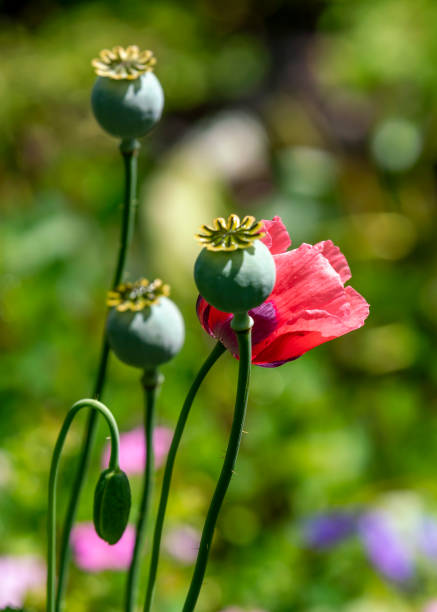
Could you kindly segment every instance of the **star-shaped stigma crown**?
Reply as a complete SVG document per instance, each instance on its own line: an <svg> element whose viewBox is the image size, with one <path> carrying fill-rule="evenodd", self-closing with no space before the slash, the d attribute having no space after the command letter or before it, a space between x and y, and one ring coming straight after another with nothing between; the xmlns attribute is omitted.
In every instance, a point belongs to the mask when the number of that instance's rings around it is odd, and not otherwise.
<svg viewBox="0 0 437 612"><path fill-rule="evenodd" d="M247 215L242 220L235 214L230 214L227 221L221 217L214 219L211 226L205 225L201 226L200 232L194 236L207 250L214 251L233 251L250 247L257 239L264 237L263 225L261 221L256 221L255 217Z"/></svg>
<svg viewBox="0 0 437 612"><path fill-rule="evenodd" d="M119 285L113 290L108 292L107 303L108 307L115 307L119 312L124 312L129 310L135 312L140 311L158 302L161 297L166 297L170 295L170 286L164 283L159 279L155 279L152 283L144 278L133 282L127 282Z"/></svg>
<svg viewBox="0 0 437 612"><path fill-rule="evenodd" d="M137 45L131 45L126 48L119 46L112 47L112 50L105 49L101 51L98 58L92 60L92 65L95 69L96 74L103 77L107 77L116 80L135 80L143 74L152 70L156 63L156 59L152 51L148 50L141 51Z"/></svg>

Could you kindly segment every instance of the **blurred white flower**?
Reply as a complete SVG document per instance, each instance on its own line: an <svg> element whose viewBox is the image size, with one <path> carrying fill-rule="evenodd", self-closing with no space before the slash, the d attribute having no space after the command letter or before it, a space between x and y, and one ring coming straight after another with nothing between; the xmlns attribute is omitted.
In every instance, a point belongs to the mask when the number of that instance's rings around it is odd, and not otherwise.
<svg viewBox="0 0 437 612"><path fill-rule="evenodd" d="M0 559L0 607L13 606L19 607L23 606L26 595L30 590L43 590L45 585L45 577L46 573L45 566L42 560L34 556L2 556Z"/></svg>
<svg viewBox="0 0 437 612"><path fill-rule="evenodd" d="M164 547L171 556L182 564L191 564L196 560L200 542L200 533L195 529L187 525L180 525L169 530L164 539Z"/></svg>

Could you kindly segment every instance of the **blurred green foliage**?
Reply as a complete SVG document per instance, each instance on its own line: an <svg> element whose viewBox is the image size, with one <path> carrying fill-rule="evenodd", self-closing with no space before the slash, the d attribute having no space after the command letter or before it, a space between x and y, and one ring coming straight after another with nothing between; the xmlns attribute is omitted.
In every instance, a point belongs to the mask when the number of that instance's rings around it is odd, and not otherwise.
<svg viewBox="0 0 437 612"><path fill-rule="evenodd" d="M153 49L158 59L157 72L166 93L166 116L144 144L140 159L141 193L136 237L128 268L130 278L159 276L173 284L172 297L185 313L187 344L178 358L163 369L166 379L160 398L159 421L172 427L192 377L212 346L193 313L196 296L190 270L198 247L191 238L198 225L230 210L266 218L281 214L295 244L332 238L348 257L353 274L352 284L372 305L367 326L275 370L254 368L245 437L234 479L222 513L198 612L213 612L230 605L264 608L270 612L405 612L422 609L424 602L437 594L436 567L427 568L416 588L403 591L383 580L369 564L356 540L328 552L314 553L302 546L300 522L315 513L353 504L374 504L386 491L413 491L430 512L437 512L435 468L437 461L437 355L435 339L437 318L436 182L437 4L431 0L286 1L214 0L50 3L5 5L1 16L0 137L0 361L0 554L45 553L46 482L52 449L66 408L91 391L103 327L104 300L116 253L123 174L116 142L101 132L91 116L88 99L93 81L90 61L101 48L134 43ZM206 381L196 402L178 461L168 515L168 525L184 523L201 528L225 448L230 423L237 364L228 354ZM67 609L74 612L119 610L125 579L121 573L90 575L72 568ZM140 423L142 402L139 374L112 359L104 399L115 413L124 431ZM192 570L164 556L159 576L156 609L165 612L180 610ZM62 513L82 432L79 422L69 438L62 470L59 508ZM92 471L80 508L80 520L89 520L104 438L102 426ZM44 610L42 593L30 596L29 605ZM135 505L141 483L133 481Z"/></svg>

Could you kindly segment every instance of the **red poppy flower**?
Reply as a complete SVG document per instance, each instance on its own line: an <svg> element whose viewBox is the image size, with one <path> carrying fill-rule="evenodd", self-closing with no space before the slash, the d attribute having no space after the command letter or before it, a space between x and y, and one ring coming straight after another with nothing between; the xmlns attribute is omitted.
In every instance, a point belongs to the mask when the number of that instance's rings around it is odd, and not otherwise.
<svg viewBox="0 0 437 612"><path fill-rule="evenodd" d="M271 295L264 303L249 312L254 320L252 332L252 363L266 367L276 367L295 359L314 347L352 331L362 326L369 313L369 306L365 299L351 287L343 285L352 276L346 259L338 247L329 240L312 245L304 243L296 249L287 251L292 242L280 217L275 217L270 221L263 220L266 235L262 240L271 251L276 265L276 283ZM229 325L233 315L216 309L199 296L196 309L203 328L213 337L221 341L232 354L238 358L238 347L236 335Z"/></svg>

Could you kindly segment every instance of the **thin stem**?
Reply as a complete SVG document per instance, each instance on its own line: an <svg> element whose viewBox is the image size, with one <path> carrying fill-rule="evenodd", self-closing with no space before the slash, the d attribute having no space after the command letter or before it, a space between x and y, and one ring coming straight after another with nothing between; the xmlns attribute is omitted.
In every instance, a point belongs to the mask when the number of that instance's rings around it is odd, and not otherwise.
<svg viewBox="0 0 437 612"><path fill-rule="evenodd" d="M71 494L68 505L61 540L58 585L56 599L56 612L59 612L66 587L69 558L69 544L72 527L74 522L81 493L88 468L97 428L97 414L93 409L88 418L80 455ZM136 140L128 143L122 143L120 147L124 162L125 173L124 201L120 237L120 242L116 267L111 287L113 289L122 281L128 249L131 241L135 219L137 168L137 156L139 144ZM109 347L106 336L106 331L104 331L96 379L93 394L94 399L100 399L104 388L109 355Z"/></svg>
<svg viewBox="0 0 437 612"><path fill-rule="evenodd" d="M128 574L126 592L126 603L125 608L126 612L133 612L135 605L135 601L138 589L138 582L140 563L140 557L144 544L146 532L146 527L153 487L154 454L153 449L153 436L155 416L155 406L157 393L162 380L155 370L154 375L146 372L143 379L144 393L145 397L144 428L146 447L143 489L136 529L136 536L133 554Z"/></svg>
<svg viewBox="0 0 437 612"><path fill-rule="evenodd" d="M123 147L123 142L120 148L124 163L125 175L124 206L122 220L118 260L111 288L115 288L122 280L127 253L132 237L135 219L136 195L137 173L137 156L139 145L137 141L133 141L131 147Z"/></svg>
<svg viewBox="0 0 437 612"><path fill-rule="evenodd" d="M55 612L55 593L56 571L55 565L56 555L56 489L59 463L61 454L67 434L72 422L78 411L85 407L90 407L95 414L101 413L106 420L110 430L111 440L111 452L109 466L112 469L117 469L119 465L119 434L116 422L111 412L105 405L94 399L85 399L77 402L72 406L66 416L57 440L54 450L50 469L48 503L48 511L47 528L48 542L47 557L48 561L47 584L47 612Z"/></svg>
<svg viewBox="0 0 437 612"><path fill-rule="evenodd" d="M251 360L251 334L250 329L237 331L239 350L239 366L238 383L233 421L226 454L220 475L207 515L202 535L195 567L191 583L182 612L192 612L195 608L205 574L210 549L216 523L224 498L231 480L240 444L246 409L249 384Z"/></svg>
<svg viewBox="0 0 437 612"><path fill-rule="evenodd" d="M164 521L172 476L173 469L179 445L190 411L194 399L201 384L211 368L218 359L226 350L222 343L218 342L202 366L193 382L183 405L175 430L169 451L164 472L162 487L157 516L154 530L152 548L148 579L144 612L150 612L152 603L158 567L161 541Z"/></svg>

